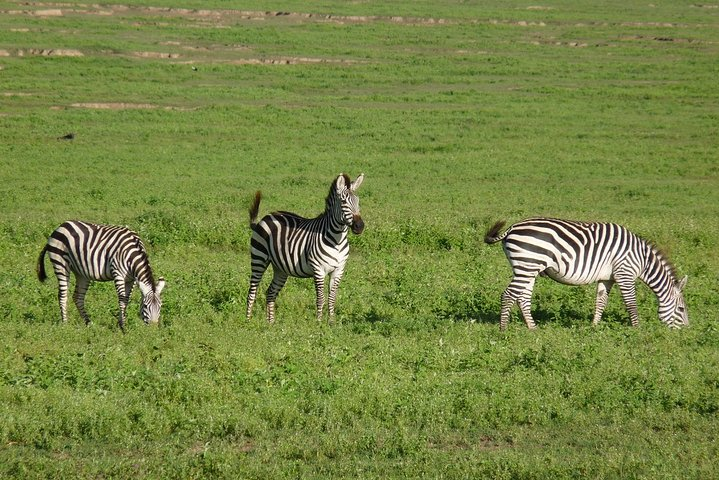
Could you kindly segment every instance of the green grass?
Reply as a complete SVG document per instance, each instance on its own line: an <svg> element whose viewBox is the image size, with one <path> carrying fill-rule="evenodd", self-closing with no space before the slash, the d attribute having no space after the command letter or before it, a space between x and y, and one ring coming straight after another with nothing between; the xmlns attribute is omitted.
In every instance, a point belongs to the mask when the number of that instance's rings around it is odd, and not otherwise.
<svg viewBox="0 0 719 480"><path fill-rule="evenodd" d="M150 5L211 11L147 9L144 2L107 5L2 2L0 9L0 77L0 353L0 478L388 478L709 478L718 477L719 312L719 142L719 10L692 3L592 2L513 3L407 2L243 2L243 15L216 1L155 2ZM483 245L484 231L497 219L512 221L535 215L618 222L663 247L688 283L686 293L691 327L671 332L657 320L655 296L643 285L638 289L640 328L632 329L617 292L612 295L601 326L590 327L595 289L538 281L532 306L540 330L529 333L515 310L508 332L498 332L499 302L512 273L500 248ZM313 282L291 279L278 298L276 325L264 323L264 282L253 320L243 320L249 269L247 206L255 189L263 190L262 213L285 208L307 216L319 213L331 181L339 172L367 175L360 192L366 232L350 239L352 251L339 294L336 324L315 322ZM94 284L86 298L93 325L86 329L73 306L68 325L59 325L55 278L41 285L34 276L37 256L50 231L69 218L129 225L146 241L156 275L167 278L161 327L144 327L137 318L138 292L132 298L127 336L116 328L116 297L111 284ZM41 56L30 51L76 49L82 57ZM31 10L62 9L62 16L30 15ZM281 10L314 16L264 14ZM56 138L74 131L72 142Z"/></svg>

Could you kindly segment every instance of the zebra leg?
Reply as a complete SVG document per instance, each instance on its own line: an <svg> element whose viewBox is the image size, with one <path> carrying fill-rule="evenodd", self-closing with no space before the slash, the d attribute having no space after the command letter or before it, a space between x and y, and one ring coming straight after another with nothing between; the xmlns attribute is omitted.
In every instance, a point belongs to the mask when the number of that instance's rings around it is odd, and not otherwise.
<svg viewBox="0 0 719 480"><path fill-rule="evenodd" d="M60 309L62 323L66 323L68 318L67 311L67 302L69 283L69 279L70 271L68 266L63 263L55 263L55 259L51 258L53 261L53 268L58 281L58 301Z"/></svg>
<svg viewBox="0 0 719 480"><path fill-rule="evenodd" d="M277 296L283 287L288 277L288 275L275 269L272 281L267 291L267 320L270 324L274 323L275 309L275 301Z"/></svg>
<svg viewBox="0 0 719 480"><path fill-rule="evenodd" d="M315 285L316 295L316 319L321 322L324 305L324 293L325 279L323 273L315 273L314 281Z"/></svg>
<svg viewBox="0 0 719 480"><path fill-rule="evenodd" d="M500 317L500 330L506 330L507 325L509 320L510 313L513 306L517 299L510 287L508 286L503 293L502 297L502 301Z"/></svg>
<svg viewBox="0 0 719 480"><path fill-rule="evenodd" d="M607 280L603 281L599 281L597 285L597 293L596 298L595 311L593 319L593 325L598 325L601 319L603 312L606 307L608 299L609 294L614 284L614 280Z"/></svg>
<svg viewBox="0 0 719 480"><path fill-rule="evenodd" d="M127 279L124 284L124 290L127 301L129 304L129 300L134 287L134 281L132 280L127 281Z"/></svg>
<svg viewBox="0 0 719 480"><path fill-rule="evenodd" d="M80 276L76 276L76 284L74 292L73 297L74 302L81 316L84 320L86 325L89 325L91 322L89 316L85 310L84 303L85 295L90 284L89 279Z"/></svg>
<svg viewBox="0 0 719 480"><path fill-rule="evenodd" d="M532 317L531 312L531 299L533 291L533 287L535 282L535 277L525 286L525 290L519 298L518 301L520 309L526 324L529 329L535 329L536 325Z"/></svg>
<svg viewBox="0 0 719 480"><path fill-rule="evenodd" d="M246 320L250 321L253 306L256 299L257 292L259 285L268 265L267 263L252 263L252 270L247 298Z"/></svg>
<svg viewBox="0 0 719 480"><path fill-rule="evenodd" d="M638 327L639 319L636 298L636 289L634 277L624 277L615 279L619 288L633 327Z"/></svg>
<svg viewBox="0 0 719 480"><path fill-rule="evenodd" d="M115 277L114 281L118 297L119 309L119 313L118 324L122 332L125 333L126 310L129 300L129 295L125 289L125 277Z"/></svg>
<svg viewBox="0 0 719 480"><path fill-rule="evenodd" d="M342 278L342 271L336 269L331 276L330 285L328 311L329 309L329 322L333 322L334 317L335 313L335 308L336 296L340 282Z"/></svg>
<svg viewBox="0 0 719 480"><path fill-rule="evenodd" d="M515 276L505 290L502 296L502 305L500 317L500 329L505 330L508 323L511 309L515 302L518 302L523 317L529 329L534 329L536 326L531 315L531 297L537 273L532 276Z"/></svg>

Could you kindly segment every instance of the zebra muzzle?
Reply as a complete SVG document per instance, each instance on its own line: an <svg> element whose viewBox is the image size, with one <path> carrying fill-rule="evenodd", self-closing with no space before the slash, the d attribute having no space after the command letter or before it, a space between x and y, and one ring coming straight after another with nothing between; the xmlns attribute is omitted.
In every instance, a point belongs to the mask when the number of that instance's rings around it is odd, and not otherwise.
<svg viewBox="0 0 719 480"><path fill-rule="evenodd" d="M353 219L351 227L351 229L353 233L358 235L362 233L364 229L364 223L362 219L359 215L353 215Z"/></svg>

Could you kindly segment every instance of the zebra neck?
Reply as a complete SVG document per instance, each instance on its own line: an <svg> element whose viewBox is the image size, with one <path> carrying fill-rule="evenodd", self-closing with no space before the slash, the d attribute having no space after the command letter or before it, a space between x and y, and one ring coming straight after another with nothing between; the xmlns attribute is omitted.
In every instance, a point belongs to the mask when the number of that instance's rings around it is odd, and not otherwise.
<svg viewBox="0 0 719 480"><path fill-rule="evenodd" d="M153 274L149 264L146 258L136 257L130 266L130 270L136 282L144 287L146 287L150 290L154 291L155 285Z"/></svg>
<svg viewBox="0 0 719 480"><path fill-rule="evenodd" d="M659 253L649 246L648 247L645 266L639 277L658 297L660 304L668 298L672 287L676 283L676 279L670 265L663 258Z"/></svg>
<svg viewBox="0 0 719 480"><path fill-rule="evenodd" d="M322 230L324 238L331 238L334 243L338 244L347 239L346 238L348 233L348 227L342 220L338 220L333 209L327 208L323 216L322 215L323 226Z"/></svg>

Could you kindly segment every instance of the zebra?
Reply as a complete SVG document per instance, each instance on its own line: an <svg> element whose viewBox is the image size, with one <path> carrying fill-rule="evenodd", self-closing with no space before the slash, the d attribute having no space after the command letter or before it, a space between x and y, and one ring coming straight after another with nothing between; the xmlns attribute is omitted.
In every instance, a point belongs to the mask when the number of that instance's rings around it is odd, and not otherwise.
<svg viewBox="0 0 719 480"><path fill-rule="evenodd" d="M119 326L124 334L125 314L134 283L138 284L142 297L140 309L140 316L146 324L156 324L159 320L162 301L160 295L165 286L165 281L161 276L155 284L146 249L137 234L122 226L101 225L79 221L66 221L53 231L38 258L37 269L38 278L42 283L47 279L44 258L47 251L58 281L58 298L62 322L67 323L67 298L70 273L74 272L76 279L73 300L86 324L90 324L90 319L84 307L85 295L91 281L113 281L116 287L119 303Z"/></svg>
<svg viewBox="0 0 719 480"><path fill-rule="evenodd" d="M654 292L658 299L658 317L671 328L678 328L689 324L683 292L688 277L678 280L674 268L663 253L655 246L620 225L612 223L591 223L550 218L531 218L516 223L500 234L505 222L498 222L488 230L484 240L488 245L502 241L504 251L513 270L513 277L502 296L500 329L506 329L511 308L517 301L528 329L536 328L530 311L532 291L537 275L547 276L560 283L571 285L583 285L598 282L593 324L598 325L606 305L612 285L617 284L630 317L632 326L637 327L639 319L637 309L635 282L638 277Z"/></svg>
<svg viewBox="0 0 719 480"><path fill-rule="evenodd" d="M250 319L258 287L264 273L271 262L273 269L273 278L266 294L267 312L267 321L273 324L275 317L275 300L289 276L314 279L316 294L316 318L321 321L325 299L324 293L325 277L330 276L328 311L330 323L334 319L336 295L349 254L348 229L358 236L364 230L364 223L360 215L359 199L355 193L363 182L364 174L359 175L353 182L347 174L341 174L333 181L326 199L325 211L317 217L309 219L286 211L275 212L267 215L257 222L261 193L257 191L249 211L252 234L250 243L251 265L251 275L247 301L246 319Z"/></svg>

